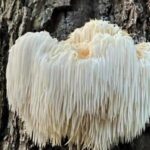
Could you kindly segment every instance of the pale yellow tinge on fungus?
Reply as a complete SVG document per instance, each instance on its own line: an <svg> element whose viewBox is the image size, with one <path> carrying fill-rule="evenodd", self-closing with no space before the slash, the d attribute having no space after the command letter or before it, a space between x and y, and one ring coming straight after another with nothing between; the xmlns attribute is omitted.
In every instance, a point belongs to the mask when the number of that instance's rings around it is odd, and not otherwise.
<svg viewBox="0 0 150 150"><path fill-rule="evenodd" d="M75 44L74 47L76 51L76 55L78 59L86 59L91 57L92 55L92 49L91 51L88 43L77 43L79 44Z"/></svg>
<svg viewBox="0 0 150 150"><path fill-rule="evenodd" d="M28 135L33 138L33 141L43 147L48 140L54 145L60 145L62 138L67 136L70 150L73 144L76 144L78 149L83 149L85 148L97 150L106 150L121 140L122 142L131 140L135 137L141 134L145 127L146 122L149 122L150 110L150 96L149 92L150 82L150 43L143 43L135 45L133 39L124 31L120 29L117 25L109 24L108 22L99 20L92 20L82 27L77 29L71 34L67 40L58 42L58 40L53 38L46 32L27 33L18 39L14 45L10 48L6 75L7 81L7 94L10 107L12 111L16 111L19 116L24 122L25 129Z"/></svg>
<svg viewBox="0 0 150 150"><path fill-rule="evenodd" d="M83 59L91 57L92 53L89 49L82 49L76 52L78 53L78 58L79 58Z"/></svg>

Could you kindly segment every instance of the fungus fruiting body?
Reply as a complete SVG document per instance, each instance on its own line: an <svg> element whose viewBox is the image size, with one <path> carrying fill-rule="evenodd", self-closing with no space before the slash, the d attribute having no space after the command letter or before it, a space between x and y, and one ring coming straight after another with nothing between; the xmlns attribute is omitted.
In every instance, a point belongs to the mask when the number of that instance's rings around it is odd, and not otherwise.
<svg viewBox="0 0 150 150"><path fill-rule="evenodd" d="M93 20L71 33L68 39L63 41L59 41L51 36L46 32L27 33L18 39L14 45L10 48L6 75L7 81L7 94L10 107L12 111L16 111L19 116L24 122L25 129L29 136L32 137L34 142L44 146L48 140L54 145L60 145L62 138L68 137L68 142L69 146L76 144L78 148L82 149L86 148L98 150L106 150L120 141L129 141L141 133L149 119L150 113L150 97L149 93L150 79L150 43L143 43L135 45L133 39L124 31L120 29L117 25L109 24L108 22L99 20Z"/></svg>

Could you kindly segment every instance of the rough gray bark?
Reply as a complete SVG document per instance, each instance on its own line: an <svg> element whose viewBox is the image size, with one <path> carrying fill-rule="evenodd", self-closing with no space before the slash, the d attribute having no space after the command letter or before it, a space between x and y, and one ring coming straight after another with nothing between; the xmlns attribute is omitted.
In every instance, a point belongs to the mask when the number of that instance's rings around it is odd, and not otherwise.
<svg viewBox="0 0 150 150"><path fill-rule="evenodd" d="M150 41L150 0L83 0L0 0L0 149L5 150L21 150L25 149L34 150L32 149L38 150L39 148L33 144L31 140L27 137L22 129L22 123L17 116L9 111L8 104L6 96L6 83L5 74L9 47L14 43L17 38L26 32L30 31L34 32L36 31L47 30L53 36L60 40L66 38L70 32L71 32L76 28L81 26L87 21L91 19L101 19L108 20L113 23L115 23L127 30L135 40L135 42L142 41ZM150 150L150 129L148 124L146 130L141 136L135 138L132 142L128 143L120 144L112 149L115 150ZM52 148L50 144L46 144L48 145L42 150L55 149L68 149L65 146Z"/></svg>

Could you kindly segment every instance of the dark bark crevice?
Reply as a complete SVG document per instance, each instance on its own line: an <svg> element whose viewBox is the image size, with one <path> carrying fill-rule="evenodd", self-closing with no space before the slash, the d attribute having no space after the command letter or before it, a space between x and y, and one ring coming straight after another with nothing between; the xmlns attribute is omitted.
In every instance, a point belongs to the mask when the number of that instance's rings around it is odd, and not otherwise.
<svg viewBox="0 0 150 150"><path fill-rule="evenodd" d="M44 25L43 23L43 28L39 30L43 30L43 29L47 31L52 34L53 33L57 30L59 22L62 17L62 15L66 17L68 11L72 11L73 10L71 6L60 6L62 7L57 7L54 9L50 20L48 20Z"/></svg>
<svg viewBox="0 0 150 150"><path fill-rule="evenodd" d="M6 87L5 89L6 82L5 75L7 62L8 50L9 46L8 45L9 42L8 27L7 23L5 19L3 19L1 20L0 29L0 49L1 47L0 54L0 60L1 58L0 64L1 62L0 68L1 72L0 73L0 97L2 98L2 102L1 100L0 102L1 107L0 105L1 112L0 117L0 141L2 141L6 133L7 126L8 122L9 111L8 108L8 104L6 96Z"/></svg>

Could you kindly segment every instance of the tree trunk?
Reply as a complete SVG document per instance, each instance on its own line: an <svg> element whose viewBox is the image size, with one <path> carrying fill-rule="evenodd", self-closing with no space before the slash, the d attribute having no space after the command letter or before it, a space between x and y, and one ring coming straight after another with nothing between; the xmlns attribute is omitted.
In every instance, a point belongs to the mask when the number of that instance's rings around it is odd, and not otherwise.
<svg viewBox="0 0 150 150"><path fill-rule="evenodd" d="M5 74L7 62L8 52L9 49L18 37L29 31L35 32L36 31L46 30L54 37L58 38L59 40L67 38L68 34L76 28L81 26L87 21L91 19L101 19L110 21L112 23L116 23L124 29L128 31L134 39L136 43L140 41L150 41L150 0L0 0L0 150L22 150L26 149L33 150L39 150L38 146L34 145L31 139L29 139L23 130L23 124L15 114L9 111L8 102L6 96L6 81ZM115 146L112 150L150 150L150 128L148 124L145 131L143 131L142 135L136 138L129 143L120 144ZM68 149L67 146L57 147L53 147L48 143L47 146L42 150L57 149Z"/></svg>

